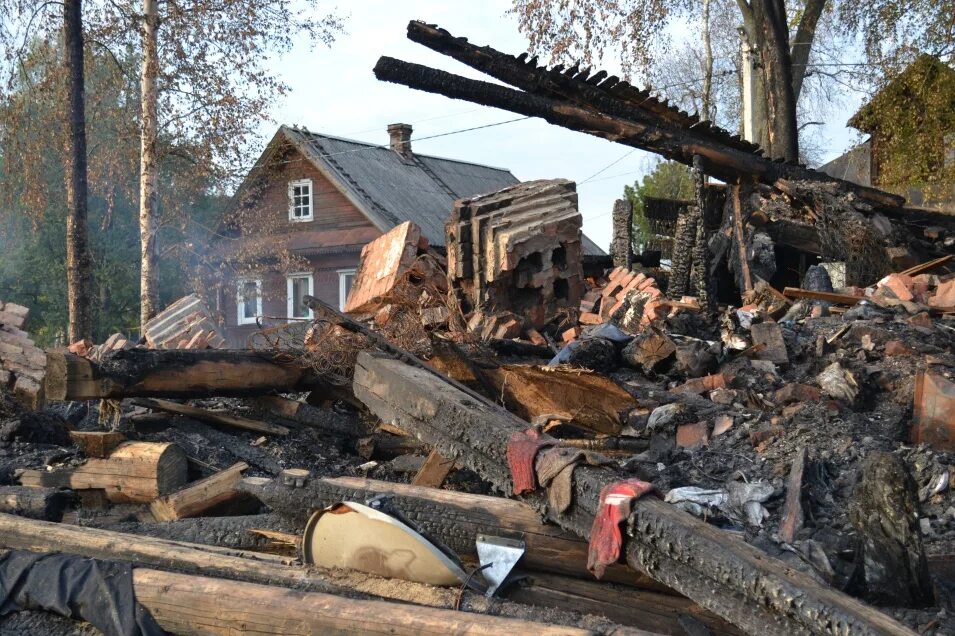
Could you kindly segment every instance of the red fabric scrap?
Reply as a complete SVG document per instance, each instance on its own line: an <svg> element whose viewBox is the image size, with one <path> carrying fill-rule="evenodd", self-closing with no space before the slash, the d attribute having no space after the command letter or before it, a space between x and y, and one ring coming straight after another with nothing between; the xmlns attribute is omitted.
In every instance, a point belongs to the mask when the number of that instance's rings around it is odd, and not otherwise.
<svg viewBox="0 0 955 636"><path fill-rule="evenodd" d="M534 427L512 434L506 449L507 460L511 471L514 495L534 491L537 487L537 480L534 466L537 453L542 449L555 445L557 441L551 438L542 439L541 432Z"/></svg>
<svg viewBox="0 0 955 636"><path fill-rule="evenodd" d="M600 496L600 508L594 520L590 537L588 556L588 568L598 579L602 577L607 566L619 560L623 539L620 525L630 514L632 501L654 490L651 484L637 479L629 479L608 485L602 489Z"/></svg>

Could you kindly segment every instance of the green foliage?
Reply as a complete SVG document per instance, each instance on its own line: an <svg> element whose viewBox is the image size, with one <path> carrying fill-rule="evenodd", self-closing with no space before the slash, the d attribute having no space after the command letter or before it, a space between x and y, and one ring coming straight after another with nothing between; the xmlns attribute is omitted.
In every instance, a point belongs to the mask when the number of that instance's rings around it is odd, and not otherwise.
<svg viewBox="0 0 955 636"><path fill-rule="evenodd" d="M927 199L943 199L952 197L955 180L955 161L949 155L955 150L955 70L935 57L923 54L902 72L889 78L880 92L852 118L850 125L869 133L878 141L874 150L878 158L878 186L905 194L908 187L915 186L921 188Z"/></svg>
<svg viewBox="0 0 955 636"><path fill-rule="evenodd" d="M27 72L33 77L0 103L0 131L0 299L25 305L31 309L29 329L40 345L51 346L65 337L67 321L66 282L64 143L62 100L58 98L59 70L54 43L37 43L27 58ZM88 54L87 84L89 155L89 222L93 269L94 340L101 341L115 331L134 336L139 320L139 289L138 170L139 136L133 115L138 109L137 87L117 73L114 62L90 50ZM190 291L190 275L194 272L209 234L223 203L208 176L198 175L194 165L166 139L160 173L160 250L160 307ZM49 92L37 92L38 85L49 86Z"/></svg>
<svg viewBox="0 0 955 636"><path fill-rule="evenodd" d="M633 207L634 240L636 252L651 239L652 233L644 212L645 198L661 198L681 200L691 200L695 195L693 180L689 168L682 164L674 161L659 161L650 173L631 186L624 186L624 195L631 203Z"/></svg>

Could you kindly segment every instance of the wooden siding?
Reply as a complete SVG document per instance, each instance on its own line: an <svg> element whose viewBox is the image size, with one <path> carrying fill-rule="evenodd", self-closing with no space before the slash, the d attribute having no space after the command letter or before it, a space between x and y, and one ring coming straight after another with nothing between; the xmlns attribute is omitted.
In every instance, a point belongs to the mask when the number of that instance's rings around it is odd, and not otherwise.
<svg viewBox="0 0 955 636"><path fill-rule="evenodd" d="M268 168L267 183L252 203L242 213L248 221L243 229L246 239L258 243L267 251L272 245L276 250L287 249L308 259L310 267L296 269L295 273L312 273L314 295L334 306L339 307L339 270L358 267L361 247L382 234L326 177L296 150L290 149ZM224 335L230 347L245 347L250 336L258 329L255 324L239 325L235 281L229 281L221 295L217 309L225 324ZM262 272L262 312L264 316L283 317L287 315L287 291L286 272ZM313 221L289 221L288 185L290 181L308 179L312 181ZM332 253L314 254L315 249Z"/></svg>

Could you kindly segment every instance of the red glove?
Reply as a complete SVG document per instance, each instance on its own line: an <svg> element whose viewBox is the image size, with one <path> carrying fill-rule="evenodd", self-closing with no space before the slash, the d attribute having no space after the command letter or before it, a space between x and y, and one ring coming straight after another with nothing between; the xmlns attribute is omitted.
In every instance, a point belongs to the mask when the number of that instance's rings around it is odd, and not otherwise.
<svg viewBox="0 0 955 636"><path fill-rule="evenodd" d="M629 479L608 485L602 489L600 496L601 507L595 517L591 532L588 556L588 568L598 579L602 577L607 566L619 560L622 544L622 535L619 524L630 516L632 501L653 490L652 484L636 479Z"/></svg>
<svg viewBox="0 0 955 636"><path fill-rule="evenodd" d="M556 445L557 441L551 438L541 440L541 434L536 428L529 428L524 431L512 434L506 450L507 459L512 475L514 495L534 491L537 487L536 473L534 468L536 455L541 449Z"/></svg>

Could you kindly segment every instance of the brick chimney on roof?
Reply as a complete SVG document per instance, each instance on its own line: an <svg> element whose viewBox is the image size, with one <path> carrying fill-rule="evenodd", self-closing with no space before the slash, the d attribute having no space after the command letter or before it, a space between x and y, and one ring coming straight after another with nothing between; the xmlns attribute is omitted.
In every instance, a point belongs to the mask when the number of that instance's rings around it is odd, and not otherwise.
<svg viewBox="0 0 955 636"><path fill-rule="evenodd" d="M390 148L403 157L408 157L412 154L411 147L412 126L408 124L398 123L388 125L387 129L390 139Z"/></svg>

